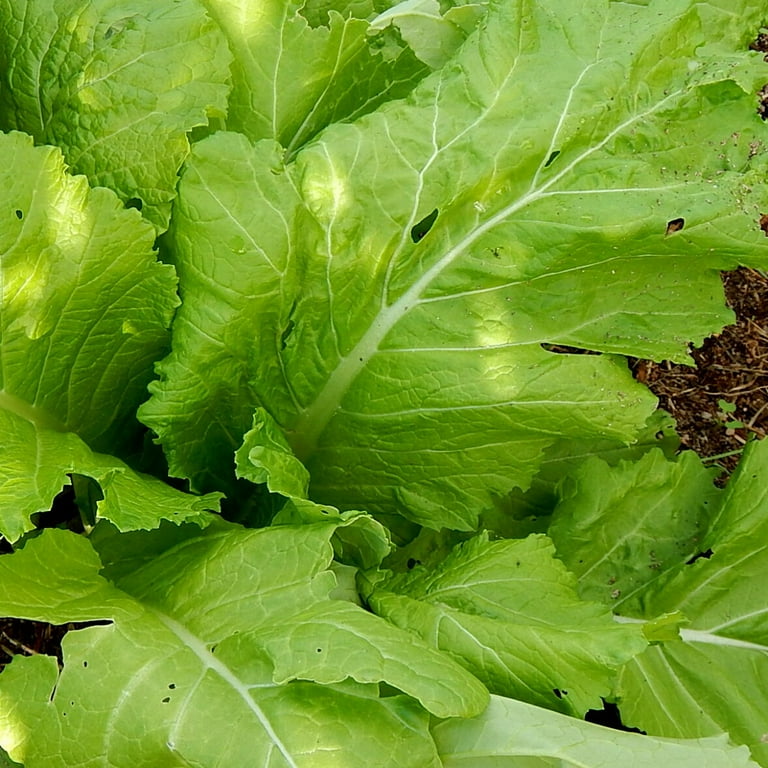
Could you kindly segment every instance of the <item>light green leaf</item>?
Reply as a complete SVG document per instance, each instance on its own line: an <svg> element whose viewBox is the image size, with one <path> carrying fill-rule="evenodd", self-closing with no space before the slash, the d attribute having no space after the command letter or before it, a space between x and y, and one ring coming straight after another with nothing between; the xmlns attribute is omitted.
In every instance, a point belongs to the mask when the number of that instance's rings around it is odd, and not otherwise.
<svg viewBox="0 0 768 768"><path fill-rule="evenodd" d="M328 24L331 11L335 11L345 18L351 17L365 19L376 15L378 9L382 10L391 4L391 0L305 0L302 9L302 14L313 28Z"/></svg>
<svg viewBox="0 0 768 768"><path fill-rule="evenodd" d="M204 0L206 7L224 31L235 59L232 69L233 87L226 126L255 140L268 138L278 141L291 155L332 122L355 119L389 100L403 97L429 71L406 46L399 46L389 57L376 47L385 43L370 36L371 26L367 20L329 8L319 26L312 26L302 13L302 4L293 0Z"/></svg>
<svg viewBox="0 0 768 768"><path fill-rule="evenodd" d="M553 556L555 550L545 536L532 536L525 540L489 542L483 534L460 545L433 570L416 565L410 572L385 579L378 577L364 595L372 609L398 626L416 633L432 645L453 655L494 692L581 716L590 708L600 708L600 697L609 696L617 668L647 646L638 626L618 626L603 605L581 601L575 592L575 580Z"/></svg>
<svg viewBox="0 0 768 768"><path fill-rule="evenodd" d="M288 497L306 498L309 482L309 474L293 453L284 435L270 415L262 408L258 408L254 411L252 429L244 435L243 444L235 454L238 477L244 477L254 483L266 483L270 492L281 494Z"/></svg>
<svg viewBox="0 0 768 768"><path fill-rule="evenodd" d="M757 768L746 749L732 747L723 735L702 739L679 740L656 738L613 730L577 720L514 700L492 696L491 704L483 714L471 720L451 720L438 724L433 730L444 768L557 768L614 768L621 765L630 765L635 768Z"/></svg>
<svg viewBox="0 0 768 768"><path fill-rule="evenodd" d="M422 82L405 101L389 103L352 124L334 124L283 168L276 148L218 135L200 144L182 177L177 217L169 245L188 292L174 332L174 348L141 418L159 434L173 470L202 490L232 487L231 457L251 423L251 409L264 406L284 432L295 455L310 472L310 498L318 503L404 517L431 528L475 529L479 516L516 487L527 488L549 446L561 439L633 441L653 409L654 400L611 352L687 361L687 346L719 328L733 317L724 305L718 271L741 262L764 266L768 252L752 193L764 176L765 147L750 145L748 126L760 127L752 95L710 69L714 54L734 56L763 17L745 0L728 11L688 0L652 4L652 8L591 0L569 10L560 2L497 2L451 63ZM546 344L562 344L604 352L599 356L552 354ZM696 52L717 28L721 46L699 62ZM197 414L213 412L204 443ZM189 372L205 369L205 383ZM765 64L744 52L757 68Z"/></svg>
<svg viewBox="0 0 768 768"><path fill-rule="evenodd" d="M0 533L11 542L15 542L26 532L33 529L32 515L50 509L55 496L70 482L72 474L91 478L99 484L102 498L96 503L96 519L109 519L121 531L156 528L162 519L176 523L193 522L205 527L212 519L210 511L218 511L221 494L212 493L202 497L182 493L154 477L135 472L119 459L94 452L74 433L45 429L5 409L0 408L0 432L2 436L3 460L0 466Z"/></svg>
<svg viewBox="0 0 768 768"><path fill-rule="evenodd" d="M676 461L671 461L659 450L653 450L634 462L622 461L614 468L597 458L589 459L563 480L558 490L560 498L548 530L562 559L579 580L579 591L583 597L608 603L618 612L636 613L642 605L646 588L671 568L681 565L704 550L703 537L711 517L720 505L722 492L713 484L719 470L704 468L695 452L683 452Z"/></svg>
<svg viewBox="0 0 768 768"><path fill-rule="evenodd" d="M380 566L385 557L389 555L393 548L389 532L386 527L365 512L355 511L348 511L341 513L336 508L318 505L310 501L293 498L289 500L273 519L273 525L298 525L321 522L337 526L332 540L336 561L364 569L368 569Z"/></svg>
<svg viewBox="0 0 768 768"><path fill-rule="evenodd" d="M20 768L19 764L11 760L10 758L4 750L0 750L0 766L3 768Z"/></svg>
<svg viewBox="0 0 768 768"><path fill-rule="evenodd" d="M748 444L739 468L723 492L712 492L711 471L703 468L692 453L664 467L659 457L647 456L640 465L602 469L590 480L576 478L584 493L567 498L568 516L556 512L553 532L561 558L582 577L583 591L611 602L624 623L651 620L656 643L622 669L617 693L624 722L660 736L699 737L726 730L737 743L746 744L760 765L768 765L768 740L764 714L768 709L768 617L762 585L768 576L768 512L764 479L768 474L768 442ZM666 623L672 618L680 627L674 636L659 644L659 616ZM627 589L626 595L611 600L610 588ZM599 482L607 491L600 497L594 492ZM616 580L610 587L603 583L610 572Z"/></svg>
<svg viewBox="0 0 768 768"><path fill-rule="evenodd" d="M0 93L0 127L23 130L33 135L38 143L58 144L74 172L86 174L91 184L111 187L123 201L131 201L158 229L166 229L178 171L189 149L187 132L196 126L206 125L211 114L223 115L226 105L228 68L231 58L221 33L196 0L161 3L146 0L5 0L0 5L0 66L10 80Z"/></svg>
<svg viewBox="0 0 768 768"><path fill-rule="evenodd" d="M532 532L543 532L547 530L549 518L557 503L557 486L564 476L573 474L588 458L599 458L613 466L622 461L636 460L658 447L670 458L675 455L680 445L680 440L675 431L675 421L669 414L658 408L651 415L632 443L600 438L587 441L577 438L570 440L560 440L545 450L539 471L526 491L515 489L508 496L497 501L494 509L482 516L482 525L504 538L520 538Z"/></svg>
<svg viewBox="0 0 768 768"><path fill-rule="evenodd" d="M166 352L169 325L177 303L176 278L172 267L158 263L152 248L155 231L135 211L126 211L112 192L102 188L90 189L84 176L68 176L61 153L52 147L33 148L31 137L16 133L0 134L0 150L5 158L0 169L0 327L2 350L0 357L0 407L31 420L40 427L75 432L94 449L122 455L137 441L139 427L134 414L138 403L145 399L154 360Z"/></svg>
<svg viewBox="0 0 768 768"><path fill-rule="evenodd" d="M236 453L237 475L256 483L266 483L269 491L284 495L287 501L271 521L273 525L300 525L306 523L321 523L334 525L333 545L336 558L343 563L353 564L365 569L379 566L392 548L388 531L382 524L363 512L351 511L341 513L336 508L317 504L307 499L308 473L293 454L278 426L264 409L255 409L253 427L244 437L243 445Z"/></svg>
<svg viewBox="0 0 768 768"><path fill-rule="evenodd" d="M487 703L487 693L477 681L443 655L350 603L328 598L335 581L330 571L332 526L279 527L250 532L221 522L194 538L183 540L131 571L125 569L115 588L99 575L99 560L86 540L56 529L28 542L22 551L0 559L0 613L55 622L111 619L113 623L70 632L63 641L64 667L59 673L54 659L16 658L0 679L0 700L13 702L12 709L0 708L0 743L28 768L185 765L337 766L360 761L380 768L439 766L425 712L407 695L379 697L376 683L383 679L417 697L440 717L476 715ZM34 739L26 737L34 724Z"/></svg>
<svg viewBox="0 0 768 768"><path fill-rule="evenodd" d="M462 44L468 34L483 15L485 8L481 4L464 5L451 8L443 15L438 0L403 0L380 14L371 23L371 30L384 29L391 24L396 26L402 36L421 61L433 69L441 68Z"/></svg>
<svg viewBox="0 0 768 768"><path fill-rule="evenodd" d="M156 366L162 380L151 384L152 399L140 408L140 418L160 436L173 476L195 476L191 487L201 491L226 490L234 477L234 457L246 432L252 428L254 406L261 400L272 399L271 414L296 407L291 382L280 367L263 369L262 362L276 359L278 347L294 343L290 293L299 279L298 266L290 256L293 243L299 241L298 195L284 168L281 148L273 142L260 142L254 150L242 135L220 133L193 146L192 153L196 160L185 168L170 237L179 245L174 250L183 304L174 321L174 344L170 355ZM197 221L206 236L183 232L191 218ZM205 453L205 468L196 462ZM211 189L217 201L212 207Z"/></svg>

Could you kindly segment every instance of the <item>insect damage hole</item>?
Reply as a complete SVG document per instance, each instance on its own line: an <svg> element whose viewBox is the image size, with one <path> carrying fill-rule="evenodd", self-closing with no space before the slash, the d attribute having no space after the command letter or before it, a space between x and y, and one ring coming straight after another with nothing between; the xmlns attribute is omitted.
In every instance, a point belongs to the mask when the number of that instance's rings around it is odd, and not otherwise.
<svg viewBox="0 0 768 768"><path fill-rule="evenodd" d="M426 235L430 231L436 220L438 215L438 209L436 208L412 227L410 232L411 238L414 243L420 242Z"/></svg>
<svg viewBox="0 0 768 768"><path fill-rule="evenodd" d="M685 565L691 565L695 563L701 559L710 559L714 553L712 549L709 547L706 551L702 551L694 555L688 560L686 561Z"/></svg>
<svg viewBox="0 0 768 768"><path fill-rule="evenodd" d="M560 150L552 151L545 164L543 168L548 168L556 160L560 153Z"/></svg>
<svg viewBox="0 0 768 768"><path fill-rule="evenodd" d="M681 231L685 227L685 222L684 218L680 217L668 221L666 227L665 236Z"/></svg>

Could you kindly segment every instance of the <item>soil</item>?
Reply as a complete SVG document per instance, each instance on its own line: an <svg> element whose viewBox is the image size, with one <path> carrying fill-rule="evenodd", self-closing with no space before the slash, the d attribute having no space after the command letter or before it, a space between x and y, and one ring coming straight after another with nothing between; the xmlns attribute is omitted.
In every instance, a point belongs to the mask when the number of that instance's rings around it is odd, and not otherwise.
<svg viewBox="0 0 768 768"><path fill-rule="evenodd" d="M722 274L728 304L737 315L737 322L725 328L721 333L708 338L701 347L690 350L697 367L664 362L658 363L647 360L631 360L634 377L646 384L659 398L659 405L676 419L678 433L684 448L695 450L704 461L718 464L724 470L719 482L724 485L730 472L735 468L745 444L750 440L764 437L768 428L768 277L755 270L743 268Z"/></svg>

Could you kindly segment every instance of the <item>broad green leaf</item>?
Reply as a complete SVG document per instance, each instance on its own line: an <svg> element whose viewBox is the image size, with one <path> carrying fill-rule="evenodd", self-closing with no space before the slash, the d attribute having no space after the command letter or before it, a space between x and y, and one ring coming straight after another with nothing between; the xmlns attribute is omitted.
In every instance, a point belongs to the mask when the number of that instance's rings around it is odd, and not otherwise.
<svg viewBox="0 0 768 768"><path fill-rule="evenodd" d="M178 171L189 149L187 131L207 123L209 115L223 115L226 105L229 56L224 37L196 0L159 3L148 0L4 0L0 5L0 67L7 73L8 85L0 91L0 127L27 131L39 143L58 144L74 172L85 174L92 184L110 187L137 208L158 228L166 229Z"/></svg>
<svg viewBox="0 0 768 768"><path fill-rule="evenodd" d="M577 720L514 700L492 696L491 704L483 714L471 720L451 720L438 724L433 730L444 768L575 768L613 768L624 764L637 768L757 768L745 748L733 748L723 734L703 739L679 740L656 738L613 730Z"/></svg>
<svg viewBox="0 0 768 768"><path fill-rule="evenodd" d="M33 148L31 137L16 132L0 136L0 149L6 159L0 168L0 337L0 407L34 422L39 427L74 432L94 449L122 455L137 441L136 407L146 396L146 387L153 374L153 361L165 353L169 339L167 330L178 302L174 269L158 262L152 248L155 230L134 211L125 210L114 193L102 188L89 188L86 177L67 175L61 152L51 147Z"/></svg>
<svg viewBox="0 0 768 768"><path fill-rule="evenodd" d="M721 491L713 485L719 469L705 469L695 452L685 452L672 462L659 450L653 450L634 462L622 461L614 468L597 458L591 458L563 480L559 488L560 499L548 530L562 559L579 580L579 592L585 598L604 601L620 613L642 611L643 597L649 585L670 569L687 561L706 549L702 540L710 519L721 503Z"/></svg>
<svg viewBox="0 0 768 768"><path fill-rule="evenodd" d="M253 427L253 406L270 392L284 400L281 410L290 411L295 401L291 382L279 367L262 370L261 362L276 359L278 347L290 343L293 323L286 295L299 280L298 266L290 257L292 244L298 241L300 224L294 212L299 205L298 194L283 168L281 148L272 142L260 142L253 151L244 136L220 133L192 147L196 163L186 166L170 237L179 244L174 253L183 304L174 321L174 344L170 355L156 366L162 382L152 382L149 390L156 395L140 409L140 418L159 435L168 458L171 474L194 477L192 488L208 491L225 489L235 474L235 452L241 448L243 435ZM208 236L204 239L193 232L183 232L189 219L197 220ZM197 462L203 453L207 456L205 469ZM212 205L211 188L218 203Z"/></svg>
<svg viewBox="0 0 768 768"><path fill-rule="evenodd" d="M205 527L212 519L210 511L217 511L221 494L212 493L202 497L182 493L154 477L135 472L119 459L94 452L74 433L45 429L8 410L0 408L0 429L3 461L0 465L0 534L13 543L33 527L32 515L50 509L55 496L69 483L72 475L91 478L98 483L102 496L96 503L96 519L108 519L121 531L156 528L162 519L176 523L193 522Z"/></svg>
<svg viewBox="0 0 768 768"><path fill-rule="evenodd" d="M560 1L499 0L449 64L423 81L405 100L389 103L351 124L334 124L283 167L276 149L219 134L198 145L181 180L179 204L169 246L187 289L174 333L174 352L163 364L142 419L158 433L174 473L189 478L200 491L232 486L231 456L250 427L252 408L265 407L283 431L293 452L310 472L310 498L318 503L405 517L421 525L468 530L512 488L527 488L548 448L561 439L633 441L653 409L654 400L612 352L687 361L687 347L732 319L724 304L718 271L741 262L761 266L768 252L753 191L762 182L765 150L749 138L761 126L751 94L724 78L733 70L717 62L735 59L763 18L744 0L728 11L688 0L640 6L595 0L564 8ZM553 355L548 343L592 349L603 355ZM757 82L764 74L762 58L745 51ZM721 42L698 53L715 28Z"/></svg>
<svg viewBox="0 0 768 768"><path fill-rule="evenodd" d="M575 580L553 556L555 550L545 536L532 536L525 540L489 542L483 534L460 545L433 570L417 565L409 572L382 579L378 576L363 594L371 608L400 627L411 630L433 645L456 658L496 693L581 716L589 709L600 707L600 697L610 695L617 668L647 646L638 626L618 626L604 606L579 600Z"/></svg>
<svg viewBox="0 0 768 768"><path fill-rule="evenodd" d="M332 122L355 119L387 101L405 96L430 70L405 46L393 49L390 56L379 48L385 41L376 39L367 20L329 8L318 25L313 27L303 14L302 3L291 0L204 0L205 5L224 31L235 59L232 68L233 91L230 98L227 125L229 129L241 132L253 140L268 138L279 141L291 155Z"/></svg>
<svg viewBox="0 0 768 768"><path fill-rule="evenodd" d="M427 713L407 695L379 697L377 683L383 680L413 695L438 716L471 716L483 710L488 695L478 682L443 655L351 603L327 597L335 582L330 570L332 526L280 527L251 532L221 522L194 538L186 538L119 577L115 586L98 574L101 564L87 540L64 531L47 531L14 554L0 559L0 613L53 622L111 620L107 626L94 626L68 633L62 644L64 665L59 673L54 658L16 658L0 679L0 720L0 744L27 767L120 766L337 766L361 762L374 766L440 766L429 734Z"/></svg>
<svg viewBox="0 0 768 768"><path fill-rule="evenodd" d="M768 739L764 715L768 708L768 624L763 584L768 576L768 513L764 483L768 472L768 442L748 444L739 468L724 491L713 494L710 471L698 466L695 455L665 468L649 454L639 466L626 465L601 471L588 482L584 476L575 479L585 493L567 498L568 515L561 520L556 510L553 531L561 558L583 578L583 591L612 603L623 622L676 618L679 629L675 637L654 645L624 666L617 691L624 722L660 736L697 737L728 730L735 742L748 745L759 764L768 765ZM606 490L601 499L594 492L600 482ZM614 600L609 589L627 589ZM610 573L616 581L609 586L604 583Z"/></svg>

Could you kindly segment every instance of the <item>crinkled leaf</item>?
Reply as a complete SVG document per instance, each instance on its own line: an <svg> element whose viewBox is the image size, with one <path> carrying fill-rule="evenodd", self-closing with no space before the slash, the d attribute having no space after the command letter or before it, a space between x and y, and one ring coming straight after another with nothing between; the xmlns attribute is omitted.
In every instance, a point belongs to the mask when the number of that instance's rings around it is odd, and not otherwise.
<svg viewBox="0 0 768 768"><path fill-rule="evenodd" d="M677 740L656 738L613 730L544 710L518 701L492 696L491 704L483 714L471 720L451 720L438 724L433 730L444 768L547 768L614 768L622 764L638 768L757 768L745 748L733 748L723 734L703 739Z"/></svg>
<svg viewBox="0 0 768 768"><path fill-rule="evenodd" d="M346 18L351 17L363 19L376 15L377 11L386 9L390 4L390 0L305 0L302 7L302 14L313 27L328 25L330 13L334 11Z"/></svg>
<svg viewBox="0 0 768 768"><path fill-rule="evenodd" d="M317 504L307 499L308 473L293 454L283 434L270 415L260 407L254 413L252 429L245 435L243 444L236 454L237 475L254 483L266 483L269 491L284 495L287 501L271 521L276 525L296 525L320 522L336 526L333 541L335 556L340 562L353 564L364 569L378 567L391 550L390 537L385 527L364 512L348 511L341 514L336 508Z"/></svg>
<svg viewBox="0 0 768 768"><path fill-rule="evenodd" d="M243 444L238 450L235 455L238 476L246 478L255 483L265 483L270 492L282 494L287 497L305 498L308 490L309 474L293 453L284 435L270 415L262 407L254 410L251 430L244 435Z"/></svg>
<svg viewBox="0 0 768 768"><path fill-rule="evenodd" d="M653 412L632 443L600 438L588 441L577 438L557 441L545 451L539 471L526 491L515 489L506 497L497 501L495 508L481 517L483 526L506 538L520 538L530 533L546 531L550 516L558 501L556 487L564 476L571 474L589 458L599 458L611 465L624 461L639 459L649 451L659 447L669 458L675 455L680 445L680 440L675 431L675 421L670 415L659 409Z"/></svg>
<svg viewBox="0 0 768 768"><path fill-rule="evenodd" d="M660 450L654 450L634 462L622 461L614 468L598 458L589 459L564 479L559 488L560 499L548 531L555 543L559 555L578 578L580 594L586 598L605 601L620 613L642 611L643 596L649 584L657 580L672 567L683 564L706 549L702 541L710 519L720 505L721 492L713 485L719 469L705 469L694 452L685 452L675 461L670 461Z"/></svg>
<svg viewBox="0 0 768 768"><path fill-rule="evenodd" d="M389 100L403 97L430 70L404 45L387 57L380 49L368 21L330 7L319 25L311 26L302 12L302 4L292 0L204 0L209 11L224 30L235 59L232 69L233 85L227 121L228 128L243 133L253 140L268 138L277 140L292 154L332 122L355 119Z"/></svg>
<svg viewBox="0 0 768 768"><path fill-rule="evenodd" d="M218 511L220 494L212 493L202 497L183 493L153 477L135 472L119 459L92 451L76 434L45 429L7 410L0 408L0 433L2 437L3 460L0 466L0 534L13 543L33 527L32 515L50 509L55 497L74 475L89 477L98 482L102 498L96 502L96 519L109 519L121 531L156 528L162 519L177 523L194 522L203 527L211 521L210 511Z"/></svg>
<svg viewBox="0 0 768 768"><path fill-rule="evenodd" d="M609 696L617 668L646 647L638 626L618 626L603 605L581 601L575 591L575 580L553 556L555 550L545 536L532 536L525 540L489 542L483 534L460 545L433 570L416 565L410 572L375 581L365 596L372 609L398 626L414 631L435 647L452 654L494 692L581 716L592 707L600 707L600 696Z"/></svg>
<svg viewBox="0 0 768 768"><path fill-rule="evenodd" d="M530 3L499 1L450 64L422 82L405 101L391 102L351 125L333 125L283 169L274 150L221 135L196 150L181 181L180 203L170 245L182 276L191 286L175 332L173 357L164 363L144 420L159 433L174 472L191 478L196 488L229 487L233 473L221 461L251 426L250 408L264 406L284 431L293 451L311 473L310 498L320 503L408 518L422 525L471 530L482 512L515 487L527 488L547 448L561 438L633 440L653 408L653 399L615 356L552 354L546 343L680 360L687 360L687 346L728 322L718 271L738 263L765 264L766 246L752 189L761 182L764 147L752 142L745 126L760 127L752 95L726 79L733 69L723 65L744 48L745 31L763 19L745 0L732 12L686 0L642 6L593 0L570 11L554 0ZM217 419L204 446L194 414L214 409ZM762 58L745 51L743 56L763 78ZM190 372L206 369L206 385L188 384ZM721 42L696 57L714 28ZM193 393L194 406L179 396Z"/></svg>
<svg viewBox="0 0 768 768"><path fill-rule="evenodd" d="M132 201L157 228L166 229L178 171L188 151L187 131L207 123L209 114L223 114L226 107L228 68L231 57L222 34L196 0L161 3L143 0L4 0L0 5L0 64L10 83L0 91L0 127L23 130L33 135L37 142L58 145L75 172L85 174L93 185L109 186L125 201Z"/></svg>
<svg viewBox="0 0 768 768"><path fill-rule="evenodd" d="M0 610L2 614L57 622L111 619L113 623L72 632L63 640L64 668L59 674L54 660L16 658L10 668L15 674L0 676L0 699L14 704L0 715L0 739L13 758L24 761L26 768L66 766L235 765L310 766L321 756L334 766L357 760L373 766L438 766L425 712L406 695L379 698L376 683L383 680L413 695L441 717L476 715L487 703L487 693L477 681L443 655L349 602L329 599L335 581L330 571L332 526L279 527L250 532L221 522L165 550L132 571L124 570L115 587L98 574L100 562L87 540L56 529L28 542L22 551L0 559ZM34 724L34 739L18 738Z"/></svg>
<svg viewBox="0 0 768 768"><path fill-rule="evenodd" d="M277 348L292 343L291 311L283 296L299 279L298 266L290 256L292 244L300 239L295 212L300 200L283 167L281 148L272 142L260 142L254 151L243 135L218 134L193 146L194 163L185 168L171 231L183 305L175 317L172 354L156 366L162 380L149 385L154 397L140 409L140 418L160 436L173 475L194 477L193 488L206 491L230 488L235 470L234 453L241 447L243 435L253 427L253 406L269 392L284 401L281 410L290 410L294 401L291 382L279 367L262 369L261 362L277 358ZM205 234L186 229L192 219ZM205 467L197 462L205 454Z"/></svg>
<svg viewBox="0 0 768 768"><path fill-rule="evenodd" d="M126 211L112 192L102 188L89 189L86 177L67 175L61 153L52 147L33 148L31 137L16 132L0 136L0 148L5 159L0 169L0 329L2 352L0 359L0 407L34 421L39 426L75 432L93 448L119 454L136 441L139 426L134 417L137 404L146 398L146 387L153 374L152 363L167 350L167 329L178 301L174 269L158 262L152 250L154 231L135 211Z"/></svg>
<svg viewBox="0 0 768 768"><path fill-rule="evenodd" d="M763 585L768 577L768 511L764 479L768 474L768 442L747 445L741 465L718 498L713 499L710 471L696 466L697 458L649 470L656 461L646 456L646 476L631 464L601 471L594 479L608 489L597 509L595 493L567 499L568 520L589 520L589 527L566 521L554 527L559 555L578 573L583 570L584 590L613 603L625 622L674 616L679 628L675 638L656 644L625 666L617 690L624 722L661 736L696 737L727 730L736 742L748 745L759 764L768 765L765 717L768 706L768 624ZM626 584L630 593L613 601L602 581L611 572L617 588ZM647 488L654 488L657 501L650 510ZM662 493L658 482L666 475L667 494ZM704 512L703 502L708 499L714 508ZM623 493L624 501L618 506L611 502ZM589 551L583 542L593 531Z"/></svg>

